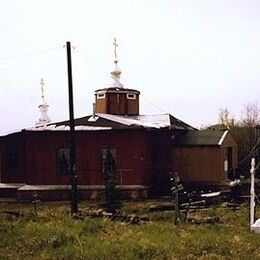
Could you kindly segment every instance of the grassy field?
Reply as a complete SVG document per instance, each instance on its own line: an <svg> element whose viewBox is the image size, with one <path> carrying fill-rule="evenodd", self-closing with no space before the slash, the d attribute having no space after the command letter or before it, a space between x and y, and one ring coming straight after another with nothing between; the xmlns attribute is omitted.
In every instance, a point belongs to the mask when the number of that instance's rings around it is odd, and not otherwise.
<svg viewBox="0 0 260 260"><path fill-rule="evenodd" d="M248 205L243 205L239 211L233 211L226 209L213 209L203 212L191 213L195 217L208 216L217 216L221 219L219 224L195 224L183 223L173 226L173 212L148 212L149 206L153 202L149 201L141 202L125 202L123 206L124 212L148 216L150 220L141 225L130 225L119 222L114 222L108 219L95 219L88 217L77 219L70 218L68 202L57 202L39 203L36 217L33 213L33 205L29 203L20 203L1 200L0 205L0 259L130 259L260 259L260 236L249 231L248 222ZM79 207L83 214L98 206L94 203L81 202ZM2 213L5 211L20 212L19 216Z"/></svg>

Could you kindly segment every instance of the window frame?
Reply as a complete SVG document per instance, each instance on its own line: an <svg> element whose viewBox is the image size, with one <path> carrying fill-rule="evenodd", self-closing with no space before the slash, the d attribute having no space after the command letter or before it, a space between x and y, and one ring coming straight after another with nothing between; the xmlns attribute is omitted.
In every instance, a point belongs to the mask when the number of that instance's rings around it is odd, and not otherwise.
<svg viewBox="0 0 260 260"><path fill-rule="evenodd" d="M5 162L5 167L7 170L11 170L17 168L18 166L18 156L17 147L9 144L5 146L5 154L4 158Z"/></svg>
<svg viewBox="0 0 260 260"><path fill-rule="evenodd" d="M56 150L55 157L56 155L56 174L59 176L69 176L70 172L70 151L69 147L58 147ZM66 163L61 161L65 159L66 161L67 167L66 165L62 165L62 164ZM64 156L63 158L61 157ZM61 154L62 153L64 154Z"/></svg>
<svg viewBox="0 0 260 260"><path fill-rule="evenodd" d="M136 94L132 93L127 93L127 99L134 100L136 100Z"/></svg>
<svg viewBox="0 0 260 260"><path fill-rule="evenodd" d="M101 93L97 94L97 99L105 99L106 95L105 93Z"/></svg>
<svg viewBox="0 0 260 260"><path fill-rule="evenodd" d="M107 174L105 167L106 158L105 151L107 151L109 148L109 151L113 158L113 164L115 164L111 167L114 168L109 172L107 173L113 175L116 173L117 156L117 149L115 147L107 146L103 146L105 147L101 147L101 158L102 172L104 175Z"/></svg>

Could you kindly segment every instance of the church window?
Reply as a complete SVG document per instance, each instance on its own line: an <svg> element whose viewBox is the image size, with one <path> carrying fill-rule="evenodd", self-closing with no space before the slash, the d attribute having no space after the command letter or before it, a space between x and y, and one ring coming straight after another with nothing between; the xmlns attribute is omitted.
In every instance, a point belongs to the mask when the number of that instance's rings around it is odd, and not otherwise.
<svg viewBox="0 0 260 260"><path fill-rule="evenodd" d="M70 159L69 148L59 148L57 151L56 158L57 174L62 175L69 175L70 165Z"/></svg>
<svg viewBox="0 0 260 260"><path fill-rule="evenodd" d="M136 95L134 94L127 94L127 99L136 99Z"/></svg>
<svg viewBox="0 0 260 260"><path fill-rule="evenodd" d="M17 151L16 147L9 145L6 147L5 154L6 168L9 169L13 169L17 167L18 162Z"/></svg>
<svg viewBox="0 0 260 260"><path fill-rule="evenodd" d="M102 94L97 94L97 98L100 99L104 99L105 98L105 94L104 93Z"/></svg>
<svg viewBox="0 0 260 260"><path fill-rule="evenodd" d="M112 175L115 173L116 157L116 148L106 147L101 149L102 155L102 172L103 174Z"/></svg>

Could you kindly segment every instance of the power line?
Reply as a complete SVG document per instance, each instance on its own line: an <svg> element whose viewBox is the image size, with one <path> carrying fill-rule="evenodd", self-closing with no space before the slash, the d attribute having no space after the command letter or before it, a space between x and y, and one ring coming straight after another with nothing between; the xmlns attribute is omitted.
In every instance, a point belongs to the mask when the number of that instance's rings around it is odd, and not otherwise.
<svg viewBox="0 0 260 260"><path fill-rule="evenodd" d="M90 63L93 65L101 71L106 74L107 74L107 71L105 70L100 66L92 60L86 56L83 52L80 51L76 48L74 48L75 51L83 57ZM160 111L164 113L168 113L168 112L155 105L151 102L149 101L142 95L141 97L144 101ZM118 79L113 79L119 82L120 83L122 83L117 80ZM123 85L124 87L124 84Z"/></svg>
<svg viewBox="0 0 260 260"><path fill-rule="evenodd" d="M21 58L29 56L31 56L43 53L52 51L57 50L62 48L60 47L55 47L57 48L52 48L40 50L36 51L23 54L12 56L0 58L0 61L10 60L14 59Z"/></svg>
<svg viewBox="0 0 260 260"><path fill-rule="evenodd" d="M105 69L104 69L100 66L97 64L83 53L83 52L80 51L76 48L74 48L75 52L76 52L86 59L88 62L89 63L93 65L100 70L105 73L107 73Z"/></svg>
<svg viewBox="0 0 260 260"><path fill-rule="evenodd" d="M0 61L4 61L9 60L21 58L29 56L37 55L39 54L57 50L60 50L66 46L61 46L63 47L59 47L44 49L40 50L22 54L18 55L11 56L0 58ZM107 71L99 65L92 60L86 55L81 51L74 47L73 48L74 51L79 54L90 64L94 65L94 66L105 74L107 74ZM142 96L142 99L149 104L155 108L165 113L167 113L167 112L155 105ZM114 80L116 80L115 78Z"/></svg>
<svg viewBox="0 0 260 260"><path fill-rule="evenodd" d="M151 102L149 101L145 98L144 97L143 93L141 97L140 95L141 99L142 99L149 104L155 108L159 110L164 113L168 114L168 112L162 109Z"/></svg>
<svg viewBox="0 0 260 260"><path fill-rule="evenodd" d="M57 50L61 50L64 46L63 47L59 47L46 49L35 51L23 54L11 56L0 58L0 61L3 61L15 59L26 57L48 52ZM107 71L88 57L81 51L74 47L73 50L74 50L83 57L89 63L93 65L98 69L104 73L107 74ZM143 100L162 112L167 112L150 102L146 99L143 96L142 98Z"/></svg>
<svg viewBox="0 0 260 260"><path fill-rule="evenodd" d="M84 53L80 51L75 48L74 49L74 50L87 60L90 64L94 65L95 67L101 71L106 75L108 74L106 70L104 69L99 65L92 60L87 57ZM118 79L114 78L112 79L118 82L118 83L122 84Z"/></svg>

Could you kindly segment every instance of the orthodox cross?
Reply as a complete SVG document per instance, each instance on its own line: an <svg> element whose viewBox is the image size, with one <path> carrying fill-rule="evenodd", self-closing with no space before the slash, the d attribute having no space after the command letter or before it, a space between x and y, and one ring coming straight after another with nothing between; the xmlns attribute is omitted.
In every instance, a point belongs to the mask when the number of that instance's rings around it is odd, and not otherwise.
<svg viewBox="0 0 260 260"><path fill-rule="evenodd" d="M41 79L40 84L41 86L41 90L42 94L41 96L44 100L44 86L45 84L43 79Z"/></svg>
<svg viewBox="0 0 260 260"><path fill-rule="evenodd" d="M114 49L115 61L117 61L117 49L118 45L115 37L114 39L114 43L113 41Z"/></svg>

